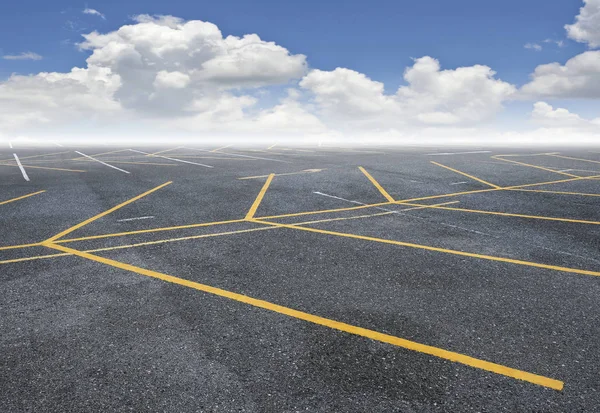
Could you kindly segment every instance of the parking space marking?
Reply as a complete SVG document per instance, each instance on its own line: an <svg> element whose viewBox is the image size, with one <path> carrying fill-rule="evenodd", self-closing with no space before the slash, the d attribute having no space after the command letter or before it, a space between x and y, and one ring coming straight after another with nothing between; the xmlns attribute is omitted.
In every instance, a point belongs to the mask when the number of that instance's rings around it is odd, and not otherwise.
<svg viewBox="0 0 600 413"><path fill-rule="evenodd" d="M54 244L47 244L48 247L83 258L110 266L190 288L243 303L322 326L385 343L410 350L426 354L476 368L561 391L564 385L562 381L512 368L451 351L420 343L383 333L304 312L263 300L158 272L139 267Z"/></svg>
<svg viewBox="0 0 600 413"><path fill-rule="evenodd" d="M245 220L249 220L253 218L264 196L274 177L273 173L268 176L266 181L260 191L254 202L245 217Z"/></svg>
<svg viewBox="0 0 600 413"><path fill-rule="evenodd" d="M371 174L366 171L362 166L357 167L367 178L389 202L393 202L395 201L393 197L379 184L375 178L373 178Z"/></svg>
<svg viewBox="0 0 600 413"><path fill-rule="evenodd" d="M581 176L558 171L546 167L530 164L512 160L504 159L500 157L500 155L496 156L492 156L492 158L506 162L508 162L519 165L538 169L550 172L567 176L574 177L576 178Z"/></svg>
<svg viewBox="0 0 600 413"><path fill-rule="evenodd" d="M28 156L19 158L22 160L27 159L31 159L41 157L50 156L54 155L63 154L71 152L72 151L64 151L62 152L48 153L36 155ZM9 161L12 162L13 160L13 158L8 159L0 160L0 162L5 162Z"/></svg>
<svg viewBox="0 0 600 413"><path fill-rule="evenodd" d="M86 225L119 209L158 190L172 183L172 181L169 181L132 198L88 219L65 230L42 242L42 244L55 241L76 230Z"/></svg>
<svg viewBox="0 0 600 413"><path fill-rule="evenodd" d="M255 159L271 161L285 163L289 163L291 162L279 159L268 158L252 156L226 152L218 152L225 155L237 157L241 157ZM210 154L210 151L202 149L186 147L188 149L204 152L209 152Z"/></svg>
<svg viewBox="0 0 600 413"><path fill-rule="evenodd" d="M30 197L46 192L45 190L40 190L42 191L39 191L28 194L14 198L3 201L0 201L0 205L8 204L9 203L24 199Z"/></svg>
<svg viewBox="0 0 600 413"><path fill-rule="evenodd" d="M425 154L425 156L434 156L449 155L453 155L472 154L491 153L491 151L470 151L466 152L462 152L446 153L433 153Z"/></svg>
<svg viewBox="0 0 600 413"><path fill-rule="evenodd" d="M467 177L484 184L491 187L498 189L502 188L501 187L497 185L488 182L482 179L478 178L474 176L458 170L444 165L433 161L429 161L433 164L449 170L451 171Z"/></svg>
<svg viewBox="0 0 600 413"><path fill-rule="evenodd" d="M169 160L184 163L189 164L206 167L207 168L213 168L213 166L208 165L179 159L175 158L172 158L161 155L156 154L152 154L145 152L132 149L128 149L131 151L147 155L147 156L160 157Z"/></svg>
<svg viewBox="0 0 600 413"><path fill-rule="evenodd" d="M230 145L226 145L212 150L209 152L217 152L223 149L225 149L232 146L232 144L228 144Z"/></svg>
<svg viewBox="0 0 600 413"><path fill-rule="evenodd" d="M125 173L130 174L130 172L117 167L104 162L90 156L78 151L74 151L77 153L85 157L97 162L114 169Z"/></svg>
<svg viewBox="0 0 600 413"><path fill-rule="evenodd" d="M566 159L579 161L591 163L600 164L600 161L596 161L587 159L564 156L556 154L548 154L548 156L549 156Z"/></svg>
<svg viewBox="0 0 600 413"><path fill-rule="evenodd" d="M538 190L524 189L510 189L510 191L520 191L524 192L543 193L555 194L568 195L582 196L595 197L600 197L600 194L586 193L573 192L559 191Z"/></svg>
<svg viewBox="0 0 600 413"><path fill-rule="evenodd" d="M27 181L31 181L30 180L25 170L18 157L16 153L13 154L13 155L20 170L24 179Z"/></svg>
<svg viewBox="0 0 600 413"><path fill-rule="evenodd" d="M306 169L306 170L294 172L284 173L278 174L274 174L274 176L285 176L303 174L308 174L321 172L326 169ZM266 178L270 175L266 174L268 175L250 176L249 176L238 178L238 180L246 180L253 179Z"/></svg>

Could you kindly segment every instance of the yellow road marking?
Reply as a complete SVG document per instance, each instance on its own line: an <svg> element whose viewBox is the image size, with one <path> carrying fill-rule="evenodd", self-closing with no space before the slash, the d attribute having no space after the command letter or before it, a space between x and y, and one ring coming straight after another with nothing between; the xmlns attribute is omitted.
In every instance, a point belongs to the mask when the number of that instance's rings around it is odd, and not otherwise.
<svg viewBox="0 0 600 413"><path fill-rule="evenodd" d="M17 249L21 249L39 246L41 246L41 243L31 243L29 244L23 244L4 246L0 247L0 251L4 250Z"/></svg>
<svg viewBox="0 0 600 413"><path fill-rule="evenodd" d="M180 166L176 164L153 163L151 162L143 162L123 161L116 161L103 159L105 161L118 164L131 164L144 165L165 166ZM87 159L82 159L77 161L86 162L94 162L93 160Z"/></svg>
<svg viewBox="0 0 600 413"><path fill-rule="evenodd" d="M72 152L70 151L65 151L61 152L51 153L36 155L24 157L20 157L21 160L26 159L32 159L34 158L48 156L62 154ZM11 159L0 160L0 162L13 161L14 161L14 158L9 158Z"/></svg>
<svg viewBox="0 0 600 413"><path fill-rule="evenodd" d="M273 148L278 144L276 143L272 145L267 148L267 150L269 150Z"/></svg>
<svg viewBox="0 0 600 413"><path fill-rule="evenodd" d="M511 191L533 192L538 193L546 193L555 194L572 195L583 196L600 197L600 194L586 193L573 192L557 191L538 190L518 189L511 189Z"/></svg>
<svg viewBox="0 0 600 413"><path fill-rule="evenodd" d="M460 192L430 196L400 200L392 202L386 202L349 207L340 208L325 210L310 211L259 217L261 219L272 219L315 214L339 212L367 208L383 206L393 204L400 204L408 202L418 201L471 194L490 192L537 186L547 185L596 178L600 178L600 174L599 176L579 177L559 180L534 183L500 188L494 188L478 190Z"/></svg>
<svg viewBox="0 0 600 413"><path fill-rule="evenodd" d="M559 152L554 152L552 153L545 153L525 154L504 154L496 155L494 156L505 157L529 157L534 156L549 155L554 154Z"/></svg>
<svg viewBox="0 0 600 413"><path fill-rule="evenodd" d="M178 147L173 148L149 154L145 155L148 156L152 156L168 152L178 149L182 148L182 146L178 146Z"/></svg>
<svg viewBox="0 0 600 413"><path fill-rule="evenodd" d="M555 221L562 222L600 225L600 221L594 221L573 219L567 218L551 217L532 215L491 211L468 209L462 208L458 208L442 206L428 206L432 209L437 209L463 212L483 214L513 217L532 219ZM408 205L414 205L416 204L405 203Z"/></svg>
<svg viewBox="0 0 600 413"><path fill-rule="evenodd" d="M491 187L498 189L502 188L501 187L497 185L493 184L481 179L461 171L455 169L444 165L434 161L431 161L431 163L449 170L451 171L467 177L484 184Z"/></svg>
<svg viewBox="0 0 600 413"><path fill-rule="evenodd" d="M20 258L16 259L12 259L0 261L0 265L7 264L15 263L43 259L47 259L65 256L69 256L73 254L65 253L59 253L57 254L52 254ZM41 244L38 245L41 246Z"/></svg>
<svg viewBox="0 0 600 413"><path fill-rule="evenodd" d="M560 391L564 385L562 381L523 371L432 346L423 344L360 327L300 311L263 300L169 275L83 252L55 244L46 245L51 248L110 266L150 277L229 299L329 328L415 351L480 369Z"/></svg>
<svg viewBox="0 0 600 413"><path fill-rule="evenodd" d="M41 190L36 192L21 196L3 201L0 201L0 205L2 205L17 201L23 199L39 194L46 192L45 190Z"/></svg>
<svg viewBox="0 0 600 413"><path fill-rule="evenodd" d="M53 241L56 243L66 243L78 241L92 240L96 239L117 237L131 235L155 232L167 231L185 229L193 228L226 224L244 222L244 219L238 219L234 220L222 221L203 223L184 225L179 226L156 228L141 230L132 231L117 233L103 234L99 235L76 238L57 240Z"/></svg>
<svg viewBox="0 0 600 413"><path fill-rule="evenodd" d="M498 156L492 156L492 158L500 160L506 162L508 162L520 165L534 168L554 173L563 175L577 178L580 177L580 176L563 172L555 171L555 170L540 166L525 163L506 159L501 158Z"/></svg>
<svg viewBox="0 0 600 413"><path fill-rule="evenodd" d="M83 173L88 172L83 170L78 170L61 168L47 167L35 166L26 164L22 164L23 167L31 168L36 169L53 170L70 172ZM0 166L11 166L18 167L18 165L16 164L0 164Z"/></svg>
<svg viewBox="0 0 600 413"><path fill-rule="evenodd" d="M232 146L232 144L230 144L225 146L224 146L214 149L208 152L218 152L218 151Z"/></svg>
<svg viewBox="0 0 600 413"><path fill-rule="evenodd" d="M253 218L271 182L274 177L274 174L270 174L258 195L247 214L245 218L247 220L249 220Z"/></svg>
<svg viewBox="0 0 600 413"><path fill-rule="evenodd" d="M120 249L138 247L142 246L210 237L228 235L270 229L276 229L276 227L262 227L257 229L241 230L232 231L175 238L165 239L135 244L129 244L120 246L87 250L83 252L95 252L106 251L114 249ZM407 211L430 208L429 204L415 207L402 209L398 211L388 211L380 213L348 217L334 218L310 221L295 222L293 225L305 225L344 220L359 219L387 215ZM71 239L56 240L55 244L90 240L115 236L128 235L132 233L154 232L156 230L141 230L118 234L109 234ZM56 256L62 256L66 254L59 254L55 255L47 255L22 258L4 261L0 261L0 264L10 263L40 259L52 258ZM204 226L212 226L218 224L224 224L248 222L244 220L236 220L232 221L225 221L214 223L196 224L183 227L188 228ZM26 244L4 247L0 247L0 250L5 249L14 249L38 246L42 246L41 242L36 244ZM454 204L460 201L454 201L434 205L433 206ZM182 227L174 227L168 229L178 229Z"/></svg>
<svg viewBox="0 0 600 413"><path fill-rule="evenodd" d="M387 191L361 166L358 166L359 169L369 180L379 191L389 202L393 202L395 201L393 197L391 197Z"/></svg>
<svg viewBox="0 0 600 413"><path fill-rule="evenodd" d="M284 176L301 174L316 173L322 171L326 169L307 169L307 170L285 173L278 174L274 174L274 176ZM261 178L265 178L269 176L270 175L261 175L259 176L250 176L238 178L238 180L244 180Z"/></svg>
<svg viewBox="0 0 600 413"><path fill-rule="evenodd" d="M600 272L545 264L507 258L447 249L425 245L372 237L346 233L337 232L307 227L302 227L294 225L283 224L253 219L252 222L312 232L324 234L370 241L414 248L456 255L515 264L520 265L540 268L572 273L595 276L600 276Z"/></svg>
<svg viewBox="0 0 600 413"><path fill-rule="evenodd" d="M111 208L84 221L67 229L52 237L45 241L46 243L54 241L84 226L92 222L117 210L129 204L154 192L172 183L173 182L169 181L141 194Z"/></svg>
<svg viewBox="0 0 600 413"><path fill-rule="evenodd" d="M91 155L92 156L98 156L110 154L124 152L129 150L127 149L122 149L120 150L116 150L108 152L99 153ZM77 157L70 160L77 160L86 159L85 157Z"/></svg>
<svg viewBox="0 0 600 413"><path fill-rule="evenodd" d="M580 158L577 158L565 156L554 154L548 154L548 156L567 159L580 161L592 163L600 164L600 161L597 161Z"/></svg>

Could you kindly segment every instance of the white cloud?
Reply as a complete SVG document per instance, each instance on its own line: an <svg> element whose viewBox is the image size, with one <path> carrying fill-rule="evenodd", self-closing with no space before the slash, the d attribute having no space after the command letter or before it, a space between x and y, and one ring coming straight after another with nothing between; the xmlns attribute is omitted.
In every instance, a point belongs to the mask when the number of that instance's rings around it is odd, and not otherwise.
<svg viewBox="0 0 600 413"><path fill-rule="evenodd" d="M527 98L537 98L541 97L546 98L600 98L600 51L587 51L570 59L563 65L556 63L545 64L537 67L531 77L531 81L521 88L521 96Z"/></svg>
<svg viewBox="0 0 600 413"><path fill-rule="evenodd" d="M95 9L89 8L87 8L83 10L82 13L90 15L94 15L100 17L104 20L106 20L106 18L104 14Z"/></svg>
<svg viewBox="0 0 600 413"><path fill-rule="evenodd" d="M536 51L540 51L542 50L542 46L536 43L528 43L524 45L524 48L529 49L535 50Z"/></svg>
<svg viewBox="0 0 600 413"><path fill-rule="evenodd" d="M478 65L450 70L440 70L439 61L430 57L426 56L415 60L414 65L406 69L404 78L408 85L400 87L395 95L385 95L383 83L371 80L363 74L348 69L338 68L330 72L313 70L300 82L300 86L314 93L316 103L324 115L336 121L342 120L368 127L397 127L407 123L445 125L480 122L489 119L502 108L502 103L516 91L513 85L494 78L495 72L486 66Z"/></svg>
<svg viewBox="0 0 600 413"><path fill-rule="evenodd" d="M189 75L176 71L170 72L163 70L158 72L153 83L153 84L156 89L167 88L182 89L189 85L190 81Z"/></svg>
<svg viewBox="0 0 600 413"><path fill-rule="evenodd" d="M600 0L584 0L584 5L575 19L575 23L569 25L565 25L568 37L582 43L587 43L592 48L600 47Z"/></svg>
<svg viewBox="0 0 600 413"><path fill-rule="evenodd" d="M531 117L533 121L546 127L577 128L598 128L596 132L600 132L600 118L591 120L587 120L568 110L563 108L554 108L546 102L540 101L534 104L534 108L531 114Z"/></svg>
<svg viewBox="0 0 600 413"><path fill-rule="evenodd" d="M6 60L42 60L42 56L36 53L32 52L23 52L17 55L4 55L2 58Z"/></svg>

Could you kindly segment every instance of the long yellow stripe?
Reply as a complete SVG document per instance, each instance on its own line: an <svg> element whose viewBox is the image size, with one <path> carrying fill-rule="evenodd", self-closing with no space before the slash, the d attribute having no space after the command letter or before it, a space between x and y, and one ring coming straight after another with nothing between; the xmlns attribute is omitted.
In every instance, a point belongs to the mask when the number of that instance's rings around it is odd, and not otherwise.
<svg viewBox="0 0 600 413"><path fill-rule="evenodd" d="M331 231L307 227L302 227L294 225L283 224L253 219L252 222L260 223L268 225L277 226L311 232L337 236L357 239L395 245L426 250L451 254L456 255L515 264L559 271L564 272L595 276L600 276L600 272L545 264L507 258L447 249L425 245L372 237Z"/></svg>
<svg viewBox="0 0 600 413"><path fill-rule="evenodd" d="M369 180L378 190L389 202L393 202L395 201L393 197L391 197L387 191L361 166L359 166L359 169Z"/></svg>
<svg viewBox="0 0 600 413"><path fill-rule="evenodd" d="M556 171L545 167L525 163L506 159L504 159L498 156L492 156L492 158L506 162L510 162L511 163L534 168L554 173L572 177L579 178L580 176L563 172Z"/></svg>
<svg viewBox="0 0 600 413"><path fill-rule="evenodd" d="M571 157L554 154L548 154L548 156L567 159L580 161L584 162L600 164L600 161L596 161L587 159Z"/></svg>
<svg viewBox="0 0 600 413"><path fill-rule="evenodd" d="M550 217L542 216L511 213L493 211L479 210L441 206L433 206L429 206L430 209L437 209L462 212L483 214L522 218L555 221L562 222L600 225L599 221L582 220L576 219L556 217ZM405 203L408 205L413 205L418 206L418 204Z"/></svg>
<svg viewBox="0 0 600 413"><path fill-rule="evenodd" d="M531 192L536 193L547 193L551 194L570 195L583 196L596 197L600 197L600 194L586 193L573 192L557 191L538 190L520 189L511 189L511 191Z"/></svg>
<svg viewBox="0 0 600 413"><path fill-rule="evenodd" d="M389 344L462 364L487 371L561 391L564 385L562 381L523 371L432 346L423 344L360 327L300 311L287 307L207 285L180 278L83 252L62 246L49 243L47 247L55 249L110 266L150 277L229 299L329 328Z"/></svg>
<svg viewBox="0 0 600 413"><path fill-rule="evenodd" d="M82 222L63 231L59 233L44 242L51 242L60 238L90 223L119 209L131 203L156 191L172 183L172 181L169 181L139 195L124 202L113 207Z"/></svg>
<svg viewBox="0 0 600 413"><path fill-rule="evenodd" d="M247 214L245 218L247 220L249 220L253 218L271 182L273 180L274 174L272 173L267 177L266 181L258 195Z"/></svg>
<svg viewBox="0 0 600 413"><path fill-rule="evenodd" d="M431 161L431 163L449 170L451 171L467 177L491 187L498 189L502 188L501 187L497 185L493 184L481 179L466 173L458 170L433 161Z"/></svg>
<svg viewBox="0 0 600 413"><path fill-rule="evenodd" d="M0 205L8 204L9 203L23 199L42 193L47 192L44 190L40 190L42 191L39 191L25 195L0 202Z"/></svg>
<svg viewBox="0 0 600 413"><path fill-rule="evenodd" d="M27 159L31 159L39 157L50 156L54 155L63 154L71 152L72 151L61 151L63 152L49 153L36 155L23 157L18 157L21 159L19 160ZM14 158L9 158L11 159L0 160L0 162L10 161L14 161Z"/></svg>

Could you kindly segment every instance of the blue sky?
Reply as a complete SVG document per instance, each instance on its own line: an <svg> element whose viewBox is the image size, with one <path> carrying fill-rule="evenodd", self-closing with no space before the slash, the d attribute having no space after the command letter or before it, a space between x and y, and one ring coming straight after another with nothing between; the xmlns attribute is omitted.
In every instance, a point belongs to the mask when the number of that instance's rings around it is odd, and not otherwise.
<svg viewBox="0 0 600 413"><path fill-rule="evenodd" d="M274 41L295 53L305 54L311 67L329 70L339 66L354 69L386 84L386 88L394 91L401 82L404 68L411 64L411 58L429 55L438 58L444 67L451 68L476 64L488 65L498 72L498 77L511 83L522 84L537 65L551 61L562 62L585 49L584 45L566 39L563 25L571 22L581 6L581 1L515 0L494 1L466 0L393 1L389 0L355 1L278 1L270 0L248 1L131 0L125 1L105 0L98 2L32 0L4 2L0 15L1 54L17 54L23 51L32 51L45 57L40 61L0 61L0 72L4 77L13 72L65 71L74 66L81 66L87 54L75 50L74 43L81 41L81 34L95 30L106 32L131 22L130 16L141 14L169 14L189 20L198 19L214 23L226 34L240 35L257 32L264 40ZM106 20L80 12L87 7L97 9L106 16ZM542 51L527 50L523 46L531 41L545 46ZM544 39L565 40L565 47L542 43Z"/></svg>
<svg viewBox="0 0 600 413"><path fill-rule="evenodd" d="M379 136L392 139L409 139L424 132L437 138L493 135L501 141L507 133L518 140L524 132L535 143L550 135L568 140L578 135L591 139L600 133L600 0L514 0L494 1L470 0L274 1L109 0L90 2L29 0L8 2L0 10L0 134L72 133L76 136L118 130L125 120L131 129L143 133L222 134L257 136L288 134L292 136ZM76 47L92 31L84 51ZM28 60L18 57L29 52Z"/></svg>

